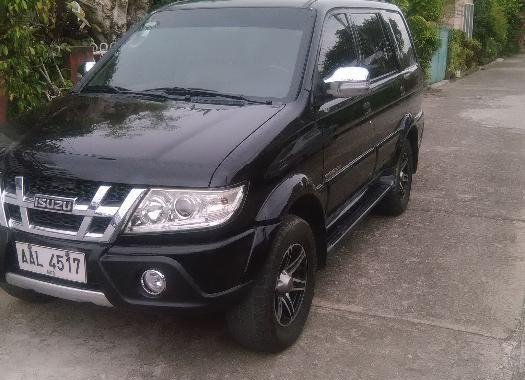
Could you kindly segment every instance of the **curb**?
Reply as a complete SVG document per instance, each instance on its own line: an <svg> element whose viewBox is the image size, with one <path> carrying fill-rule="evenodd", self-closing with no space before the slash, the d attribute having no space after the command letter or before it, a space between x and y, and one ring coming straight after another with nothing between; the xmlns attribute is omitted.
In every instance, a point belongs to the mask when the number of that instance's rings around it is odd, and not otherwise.
<svg viewBox="0 0 525 380"><path fill-rule="evenodd" d="M442 87L450 83L450 80L443 80L438 82L437 82L430 85L429 86L430 89L437 89Z"/></svg>

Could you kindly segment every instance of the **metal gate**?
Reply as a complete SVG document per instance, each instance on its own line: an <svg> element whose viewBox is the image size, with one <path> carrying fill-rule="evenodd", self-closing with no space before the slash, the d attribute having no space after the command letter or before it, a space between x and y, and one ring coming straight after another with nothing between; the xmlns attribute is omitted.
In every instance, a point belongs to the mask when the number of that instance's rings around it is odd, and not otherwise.
<svg viewBox="0 0 525 380"><path fill-rule="evenodd" d="M437 52L433 56L431 62L431 84L445 79L447 64L448 40L449 34L449 30L445 28L441 28L439 32L440 35L441 45Z"/></svg>
<svg viewBox="0 0 525 380"><path fill-rule="evenodd" d="M474 4L465 4L464 9L464 25L463 30L468 38L472 38L473 32L473 26L474 8Z"/></svg>

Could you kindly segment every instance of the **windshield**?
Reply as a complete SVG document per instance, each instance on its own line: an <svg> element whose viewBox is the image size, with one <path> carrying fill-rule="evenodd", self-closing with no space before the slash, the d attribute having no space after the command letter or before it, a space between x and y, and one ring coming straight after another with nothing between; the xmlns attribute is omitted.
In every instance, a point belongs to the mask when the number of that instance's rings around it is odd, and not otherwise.
<svg viewBox="0 0 525 380"><path fill-rule="evenodd" d="M282 99L295 96L301 78L314 19L311 10L280 8L225 8L219 9L167 10L153 14L138 30L134 32L91 78L84 88L86 92L90 86L105 86L133 91L142 91L171 88L203 89L219 93L260 98Z"/></svg>

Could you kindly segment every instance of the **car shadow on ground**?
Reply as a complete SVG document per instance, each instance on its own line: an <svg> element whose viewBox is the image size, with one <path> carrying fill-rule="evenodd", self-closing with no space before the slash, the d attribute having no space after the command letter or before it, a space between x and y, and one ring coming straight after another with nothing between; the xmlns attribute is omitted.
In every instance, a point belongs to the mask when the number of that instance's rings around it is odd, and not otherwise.
<svg viewBox="0 0 525 380"><path fill-rule="evenodd" d="M192 376L208 375L213 368L221 368L223 374L244 376L242 371L248 369L264 374L268 368L275 368L288 358L300 357L317 344L329 344L330 337L316 334L316 325L323 316L316 314L315 308L305 328L305 332L297 344L281 354L267 354L248 351L238 345L228 336L224 313L185 316L166 314L149 313L57 300L44 304L28 304L5 295L0 300L0 304L5 304L4 312L10 315L5 331L24 331L23 337L14 335L9 338L29 347L29 352L40 353L49 349L49 365L66 357L80 357L83 361L82 367L87 368L94 364L103 368L124 360L130 365L121 376L132 374L138 378L149 376L160 376L177 368L178 374ZM325 275L327 271L332 271L339 261L347 265L360 265L353 260L356 256L345 249L332 252L328 267L319 272L317 286L323 288L339 281L338 276ZM373 215L346 238L341 246L345 247L347 240L360 235L359 231L366 229L370 219L378 219ZM95 373L93 378L103 378L108 372ZM125 371L123 366L118 371Z"/></svg>

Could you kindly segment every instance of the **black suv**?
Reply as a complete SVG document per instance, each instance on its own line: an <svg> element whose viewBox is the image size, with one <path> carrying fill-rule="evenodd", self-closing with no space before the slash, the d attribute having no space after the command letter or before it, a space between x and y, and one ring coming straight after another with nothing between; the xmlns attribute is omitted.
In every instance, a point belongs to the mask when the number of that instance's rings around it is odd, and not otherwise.
<svg viewBox="0 0 525 380"><path fill-rule="evenodd" d="M316 269L324 265L327 255L360 220L374 208L386 214L399 214L406 210L423 130L422 92L423 77L404 18L396 6L380 2L353 0L226 0L177 3L158 10L126 34L81 80L70 94L15 121L1 131L0 284L11 295L29 301L42 302L53 297L140 310L189 312L227 310L227 323L234 338L247 347L264 351L279 351L294 343L303 328L312 302Z"/></svg>

